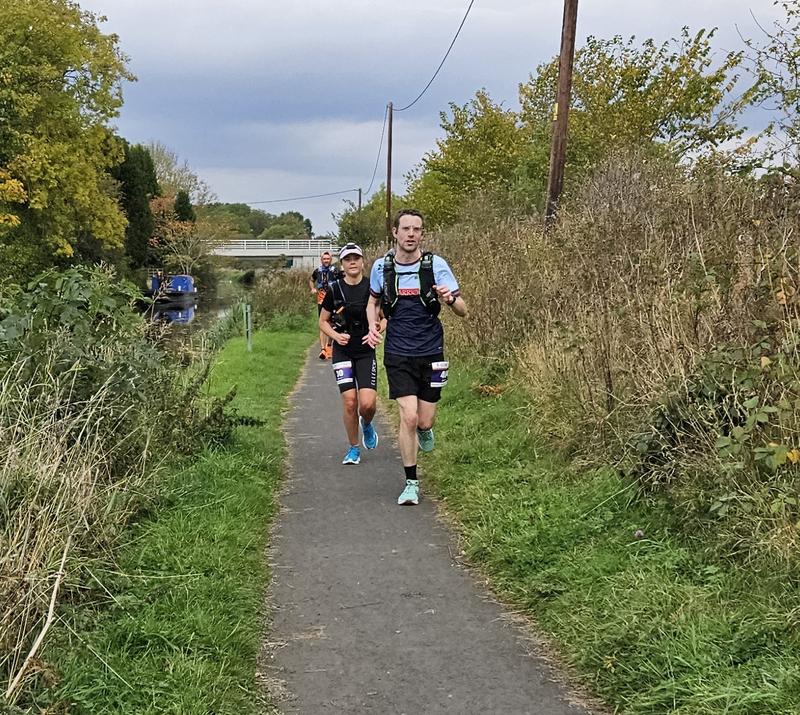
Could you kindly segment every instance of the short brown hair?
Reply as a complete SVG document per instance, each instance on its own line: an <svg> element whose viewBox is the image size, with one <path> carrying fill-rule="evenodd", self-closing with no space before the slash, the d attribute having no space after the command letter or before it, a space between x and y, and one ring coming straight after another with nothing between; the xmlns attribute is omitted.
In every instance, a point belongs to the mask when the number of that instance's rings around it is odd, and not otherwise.
<svg viewBox="0 0 800 715"><path fill-rule="evenodd" d="M398 230L401 217L408 215L418 217L421 219L424 228L424 218L422 214L418 210L414 209L402 209L396 213L393 222L393 228Z"/></svg>

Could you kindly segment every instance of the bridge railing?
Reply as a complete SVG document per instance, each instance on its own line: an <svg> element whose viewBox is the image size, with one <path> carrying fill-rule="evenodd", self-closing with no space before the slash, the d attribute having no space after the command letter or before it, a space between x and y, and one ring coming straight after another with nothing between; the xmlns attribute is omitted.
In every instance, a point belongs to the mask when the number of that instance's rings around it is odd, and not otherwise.
<svg viewBox="0 0 800 715"><path fill-rule="evenodd" d="M235 253L250 252L269 253L274 255L302 253L308 255L319 254L326 250L333 252L338 251L338 246L329 241L294 239L281 240L249 239L234 239L218 246L215 252L220 253L237 252Z"/></svg>

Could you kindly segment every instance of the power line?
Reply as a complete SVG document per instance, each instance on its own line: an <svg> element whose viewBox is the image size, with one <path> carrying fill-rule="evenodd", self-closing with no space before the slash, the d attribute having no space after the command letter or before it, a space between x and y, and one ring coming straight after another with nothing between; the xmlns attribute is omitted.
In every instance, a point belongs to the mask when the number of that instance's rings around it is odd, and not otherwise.
<svg viewBox="0 0 800 715"><path fill-rule="evenodd" d="M441 62L428 83L419 95L409 104L404 107L393 110L397 112L404 111L410 108L422 97L433 82L444 64L458 37L460 32L464 25L475 0L470 0L470 1L465 14L451 43Z"/></svg>
<svg viewBox="0 0 800 715"><path fill-rule="evenodd" d="M249 205L279 203L304 200L339 195L359 191L359 188L350 189L313 195L302 196L268 200L252 201L242 202ZM374 183L382 149L388 113L388 105L384 114L382 130L377 155L373 172L369 186L364 193L368 195Z"/></svg>
<svg viewBox="0 0 800 715"><path fill-rule="evenodd" d="M388 104L385 111L378 151L372 176L369 186L364 193L368 195L373 185L376 175L379 163L381 153L388 114Z"/></svg>
<svg viewBox="0 0 800 715"><path fill-rule="evenodd" d="M249 205L260 204L282 203L287 202L304 200L338 195L358 191L357 187L350 189L313 195L310 195L269 200L252 201L242 202Z"/></svg>
<svg viewBox="0 0 800 715"><path fill-rule="evenodd" d="M417 97L411 103L401 108L391 109L389 104L386 108L376 160L369 186L364 193L369 194L376 176L382 150L387 121L391 111L399 112L409 109L417 103L431 86L447 59L469 15L475 0L470 0L469 4L458 28L444 56L432 77ZM277 199L242 202L250 205L283 203L335 196L360 191L358 188L330 192Z"/></svg>

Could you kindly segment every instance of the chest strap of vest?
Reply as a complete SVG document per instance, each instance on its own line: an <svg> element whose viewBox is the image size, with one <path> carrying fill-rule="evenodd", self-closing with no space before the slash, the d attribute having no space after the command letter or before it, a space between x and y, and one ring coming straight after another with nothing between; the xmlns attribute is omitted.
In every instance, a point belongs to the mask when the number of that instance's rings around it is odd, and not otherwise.
<svg viewBox="0 0 800 715"><path fill-rule="evenodd" d="M336 328L340 330L345 329L346 325L345 311L346 303L343 289L338 279L329 284L333 299L333 310L331 320Z"/></svg>
<svg viewBox="0 0 800 715"><path fill-rule="evenodd" d="M419 284L419 298L431 315L437 316L442 308L434 288L435 278L433 267L433 254L429 252L423 252L420 259L419 269L415 272L418 276ZM394 311L399 297L399 275L408 275L412 273L399 273L396 267L394 250L390 250L384 257L383 272L382 307L385 316L390 317Z"/></svg>

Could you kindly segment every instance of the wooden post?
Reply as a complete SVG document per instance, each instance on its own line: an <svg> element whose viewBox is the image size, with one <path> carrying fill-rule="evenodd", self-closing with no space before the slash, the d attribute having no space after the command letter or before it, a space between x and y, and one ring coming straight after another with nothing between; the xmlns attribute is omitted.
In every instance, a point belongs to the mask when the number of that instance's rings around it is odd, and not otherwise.
<svg viewBox="0 0 800 715"><path fill-rule="evenodd" d="M563 186L568 128L568 123L576 31L578 0L565 0L559 66L557 98L554 118L545 217L546 226L551 223L557 210L557 205Z"/></svg>

